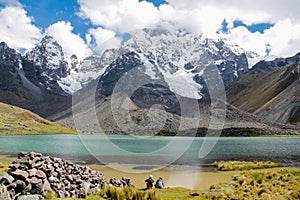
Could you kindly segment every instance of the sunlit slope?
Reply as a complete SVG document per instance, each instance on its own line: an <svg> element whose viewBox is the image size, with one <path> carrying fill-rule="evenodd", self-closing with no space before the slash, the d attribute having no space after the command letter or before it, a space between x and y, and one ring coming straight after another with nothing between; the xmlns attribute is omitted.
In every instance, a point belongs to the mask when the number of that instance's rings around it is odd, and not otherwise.
<svg viewBox="0 0 300 200"><path fill-rule="evenodd" d="M67 134L76 133L76 131L62 126L44 119L37 115L27 110L23 109L17 107L2 103L0 103L0 135L9 134Z"/></svg>

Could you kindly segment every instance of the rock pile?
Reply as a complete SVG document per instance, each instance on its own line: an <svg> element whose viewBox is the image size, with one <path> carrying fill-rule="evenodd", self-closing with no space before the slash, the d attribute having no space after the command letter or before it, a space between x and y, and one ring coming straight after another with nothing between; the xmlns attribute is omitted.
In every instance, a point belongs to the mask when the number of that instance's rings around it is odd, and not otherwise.
<svg viewBox="0 0 300 200"><path fill-rule="evenodd" d="M123 179L119 180L116 178L111 178L109 182L109 186L120 187L135 187L135 186L132 182L131 184L131 179L128 177L123 177L121 178Z"/></svg>
<svg viewBox="0 0 300 200"><path fill-rule="evenodd" d="M7 197L8 192L12 200L20 199L22 195L39 195L46 197L55 193L61 198L65 198L69 197L74 198L83 198L87 195L101 190L104 185L108 185L103 174L100 172L93 170L86 166L77 165L73 163L62 160L62 159L43 155L39 153L29 152L31 153L23 152L18 154L18 159L9 166L8 174L0 177L0 185Z"/></svg>

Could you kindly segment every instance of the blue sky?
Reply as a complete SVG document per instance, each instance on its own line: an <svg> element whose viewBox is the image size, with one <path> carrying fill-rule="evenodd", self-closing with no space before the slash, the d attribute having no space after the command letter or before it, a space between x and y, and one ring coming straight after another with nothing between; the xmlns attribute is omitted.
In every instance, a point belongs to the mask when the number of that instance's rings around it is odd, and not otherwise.
<svg viewBox="0 0 300 200"><path fill-rule="evenodd" d="M88 20L84 20L75 13L78 13L80 9L80 5L78 4L77 0L68 0L64 1L58 0L41 0L37 1L29 0L20 0L20 2L25 8L30 16L34 17L34 23L35 25L44 29L58 21L69 21L74 27L74 33L79 34L84 37L88 29L93 27L92 23ZM241 21L238 20L234 21L234 27L244 26L253 33L257 31L261 33L265 30L273 26L275 24L266 23L262 23L250 25L247 25ZM154 4L154 6L158 7L162 4L168 3L164 0L148 0L146 1ZM225 33L229 32L228 31L226 20L224 18L223 31Z"/></svg>
<svg viewBox="0 0 300 200"><path fill-rule="evenodd" d="M71 22L74 26L74 32L83 36L84 36L87 30L93 26L88 20L84 20L75 14L79 11L79 5L76 0L64 0L66 1L58 0L19 0L24 6L28 13L28 15L34 17L34 24L44 29L50 25L55 23L58 21L67 21Z"/></svg>
<svg viewBox="0 0 300 200"><path fill-rule="evenodd" d="M89 20L84 20L75 13L79 12L80 6L76 0L64 0L66 1L58 0L20 0L19 2L23 5L28 13L28 15L34 17L34 23L35 25L44 29L58 21L69 21L74 27L74 33L79 34L84 37L86 33L90 28L94 27ZM147 0L147 2L151 2L157 7L161 5L167 3L163 0Z"/></svg>
<svg viewBox="0 0 300 200"><path fill-rule="evenodd" d="M262 55L271 54L278 56L289 56L298 53L300 44L300 14L298 10L299 0L280 0L274 1L270 0L236 1L232 0L224 1L188 0L149 0L145 1L137 0L41 0L0 0L0 38L14 48L21 50L31 48L46 34L51 34L62 45L67 56L73 52L83 57L93 53L99 54L106 48L115 48L122 44L122 35L128 31L143 28L159 26L172 27L176 29L184 29L195 34L202 34L207 37L214 38L220 36L224 37L239 45L247 51L253 51ZM110 38L110 45L101 45Z"/></svg>

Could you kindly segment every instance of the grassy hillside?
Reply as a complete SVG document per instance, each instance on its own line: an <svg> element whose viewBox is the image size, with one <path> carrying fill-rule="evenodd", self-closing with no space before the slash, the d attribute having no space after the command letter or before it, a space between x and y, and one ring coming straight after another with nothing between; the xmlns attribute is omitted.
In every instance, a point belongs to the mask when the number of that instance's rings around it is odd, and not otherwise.
<svg viewBox="0 0 300 200"><path fill-rule="evenodd" d="M285 123L291 123L296 124L300 122L299 118L300 84L299 78L300 70L300 62L297 62L275 72L257 71L252 71L239 78L236 82L232 83L227 90L227 99L229 103L245 111L259 116L272 122Z"/></svg>
<svg viewBox="0 0 300 200"><path fill-rule="evenodd" d="M27 110L23 109L17 107L2 103L0 103L0 135L15 134L69 134L76 133L76 131L62 126L44 119L37 115Z"/></svg>

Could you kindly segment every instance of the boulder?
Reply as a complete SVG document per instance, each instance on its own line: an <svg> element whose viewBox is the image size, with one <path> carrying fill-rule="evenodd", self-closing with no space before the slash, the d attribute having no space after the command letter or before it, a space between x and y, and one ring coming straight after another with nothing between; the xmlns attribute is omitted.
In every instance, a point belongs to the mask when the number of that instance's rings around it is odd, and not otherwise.
<svg viewBox="0 0 300 200"><path fill-rule="evenodd" d="M44 172L41 170L37 170L36 175L36 177L43 179L46 179L47 177L45 173L46 172Z"/></svg>
<svg viewBox="0 0 300 200"><path fill-rule="evenodd" d="M48 179L49 182L52 183L59 183L60 181L57 177L53 176L50 176Z"/></svg>
<svg viewBox="0 0 300 200"><path fill-rule="evenodd" d="M50 184L46 178L44 181L44 183L42 187L42 194L43 196L47 196L48 192L52 192L52 188L51 188Z"/></svg>
<svg viewBox="0 0 300 200"><path fill-rule="evenodd" d="M43 198L39 195L23 195L21 196L20 196L16 199L19 200L38 200Z"/></svg>
<svg viewBox="0 0 300 200"><path fill-rule="evenodd" d="M26 186L26 183L24 181L20 180L16 180L14 183L16 184L15 190L16 194L18 193L22 193Z"/></svg>
<svg viewBox="0 0 300 200"><path fill-rule="evenodd" d="M29 176L29 173L25 171L18 169L14 171L10 171L9 169L8 173L16 179L26 180Z"/></svg>
<svg viewBox="0 0 300 200"><path fill-rule="evenodd" d="M15 179L11 176L6 174L7 175L5 175L1 177L0 178L0 184L8 185L12 183L14 180Z"/></svg>
<svg viewBox="0 0 300 200"><path fill-rule="evenodd" d="M36 177L33 177L29 182L34 185L37 185L42 183L42 180Z"/></svg>
<svg viewBox="0 0 300 200"><path fill-rule="evenodd" d="M37 169L35 168L28 170L29 176L30 177L36 176L37 172Z"/></svg>
<svg viewBox="0 0 300 200"><path fill-rule="evenodd" d="M7 190L7 187L3 185L0 185L0 199L3 200L11 200L10 194Z"/></svg>
<svg viewBox="0 0 300 200"><path fill-rule="evenodd" d="M83 182L82 187L83 190L85 195L91 194L90 193L90 188L91 184L87 182Z"/></svg>

